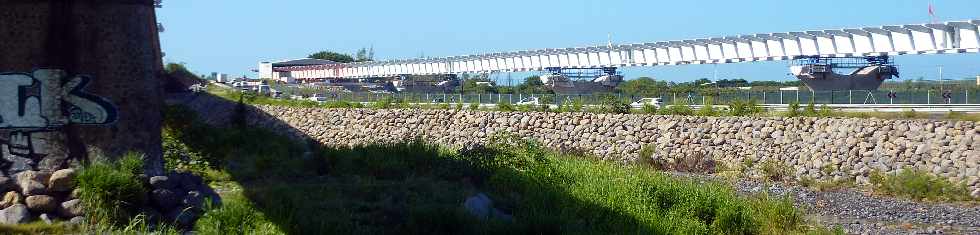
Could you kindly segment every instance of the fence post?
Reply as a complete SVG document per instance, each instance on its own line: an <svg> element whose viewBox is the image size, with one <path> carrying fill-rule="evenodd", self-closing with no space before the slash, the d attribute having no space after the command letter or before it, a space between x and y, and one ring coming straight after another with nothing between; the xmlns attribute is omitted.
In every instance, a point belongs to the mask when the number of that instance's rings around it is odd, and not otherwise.
<svg viewBox="0 0 980 235"><path fill-rule="evenodd" d="M764 91L762 92L763 96L762 95L763 99L762 104L767 104L767 101L766 92Z"/></svg>
<svg viewBox="0 0 980 235"><path fill-rule="evenodd" d="M931 90L927 90L927 104L931 104Z"/></svg>
<svg viewBox="0 0 980 235"><path fill-rule="evenodd" d="M849 90L848 99L848 104L852 104L853 103L852 100L853 90Z"/></svg>
<svg viewBox="0 0 980 235"><path fill-rule="evenodd" d="M964 105L965 104L969 104L969 91L968 89L964 89L965 95Z"/></svg>

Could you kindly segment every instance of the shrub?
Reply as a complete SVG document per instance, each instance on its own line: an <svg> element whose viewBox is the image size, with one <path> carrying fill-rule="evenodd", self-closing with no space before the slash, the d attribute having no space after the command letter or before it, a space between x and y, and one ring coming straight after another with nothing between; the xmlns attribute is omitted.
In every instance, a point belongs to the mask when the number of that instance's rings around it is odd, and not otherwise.
<svg viewBox="0 0 980 235"><path fill-rule="evenodd" d="M240 196L226 199L221 207L212 207L210 202L206 202L207 212L196 222L194 230L200 234L280 234L275 225L266 219L264 215L259 211L245 198Z"/></svg>
<svg viewBox="0 0 980 235"><path fill-rule="evenodd" d="M88 209L88 220L96 224L103 224L109 226L120 226L129 224L131 219L140 212L140 206L145 204L147 190L138 176L142 173L142 156L137 154L128 154L114 162L95 162L80 169L77 179L78 187L81 191L80 198Z"/></svg>
<svg viewBox="0 0 980 235"><path fill-rule="evenodd" d="M882 174L877 172L873 172L870 177L872 185L879 191L886 194L909 198L915 200L942 201L966 201L973 200L965 184L955 184L937 176L928 173L924 171L909 169L904 169L894 174Z"/></svg>
<svg viewBox="0 0 980 235"><path fill-rule="evenodd" d="M649 114L656 114L657 112L657 107L653 105L649 104L644 104L641 110L642 113Z"/></svg>
<svg viewBox="0 0 980 235"><path fill-rule="evenodd" d="M658 114L661 115L691 115L694 113L690 106L688 104L678 101L673 104L668 106L664 108L659 109Z"/></svg>
<svg viewBox="0 0 980 235"><path fill-rule="evenodd" d="M768 180L775 181L782 181L792 174L790 168L784 163L780 161L776 160L768 160L763 162L759 169L762 171L764 177Z"/></svg>
<svg viewBox="0 0 980 235"><path fill-rule="evenodd" d="M649 166L655 169L664 170L664 163L660 159L656 159L654 155L655 155L657 149L656 145L651 144L649 145L644 145L640 150L638 154L639 162L644 165Z"/></svg>
<svg viewBox="0 0 980 235"><path fill-rule="evenodd" d="M385 97L383 98L378 100L372 103L370 107L376 109L386 109L393 108L397 107L400 102L401 104L401 101L397 99L390 97Z"/></svg>
<svg viewBox="0 0 980 235"><path fill-rule="evenodd" d="M497 111L508 112L516 111L516 110L513 105L507 102L501 102L496 105L496 107Z"/></svg>
<svg viewBox="0 0 980 235"><path fill-rule="evenodd" d="M902 112L902 117L905 118L911 119L916 118L918 118L919 115L918 114L915 110L916 109L908 109Z"/></svg>
<svg viewBox="0 0 980 235"><path fill-rule="evenodd" d="M802 115L800 111L800 106L799 102L794 101L788 104L787 111L784 116L789 117L797 117Z"/></svg>
<svg viewBox="0 0 980 235"><path fill-rule="evenodd" d="M480 103L477 103L473 102L475 103L470 103L469 108L471 110L479 110L480 108Z"/></svg>
<svg viewBox="0 0 980 235"><path fill-rule="evenodd" d="M729 109L730 115L735 116L749 116L764 112L763 111L762 107L758 106L755 100L741 101L743 100L733 100L729 105Z"/></svg>
<svg viewBox="0 0 980 235"><path fill-rule="evenodd" d="M804 110L803 115L813 117L818 116L818 113L814 102L812 101L810 101L807 105Z"/></svg>
<svg viewBox="0 0 980 235"><path fill-rule="evenodd" d="M832 108L831 108L826 104L822 104L820 107L818 114L819 117L830 117L834 115L834 112Z"/></svg>
<svg viewBox="0 0 980 235"><path fill-rule="evenodd" d="M714 116L720 116L721 114L713 105L709 100L702 108L701 108L697 110L696 115L699 116L713 117Z"/></svg>

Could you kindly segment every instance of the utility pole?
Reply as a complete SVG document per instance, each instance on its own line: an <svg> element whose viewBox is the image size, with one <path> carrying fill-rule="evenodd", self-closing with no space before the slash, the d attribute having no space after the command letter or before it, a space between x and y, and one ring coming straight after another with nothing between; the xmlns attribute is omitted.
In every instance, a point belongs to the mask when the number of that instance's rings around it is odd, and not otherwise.
<svg viewBox="0 0 980 235"><path fill-rule="evenodd" d="M941 64L938 68L940 84L940 90L944 90L944 84L943 71L943 67Z"/></svg>

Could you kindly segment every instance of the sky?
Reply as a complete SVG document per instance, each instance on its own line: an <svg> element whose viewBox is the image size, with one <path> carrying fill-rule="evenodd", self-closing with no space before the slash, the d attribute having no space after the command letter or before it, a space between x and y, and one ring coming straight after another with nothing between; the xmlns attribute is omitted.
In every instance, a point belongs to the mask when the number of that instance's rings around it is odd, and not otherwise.
<svg viewBox="0 0 980 235"><path fill-rule="evenodd" d="M762 33L921 23L929 23L928 4L933 3L939 21L980 19L980 0L861 0L777 1L686 0L682 1L618 0L521 0L470 1L448 0L362 0L348 1L292 0L263 1L251 0L165 0L157 15L166 30L160 35L166 62L184 63L199 75L215 72L256 77L250 70L256 69L259 62L301 58L322 49L352 54L362 47L374 47L377 60L452 56L518 50L606 45L610 34L614 44L638 43ZM690 81L699 78L762 80L792 80L785 61L711 65L662 66L620 69L628 79L643 76L672 81ZM904 79L937 79L942 65L944 78L970 78L980 75L980 54L960 55L916 55L895 57Z"/></svg>

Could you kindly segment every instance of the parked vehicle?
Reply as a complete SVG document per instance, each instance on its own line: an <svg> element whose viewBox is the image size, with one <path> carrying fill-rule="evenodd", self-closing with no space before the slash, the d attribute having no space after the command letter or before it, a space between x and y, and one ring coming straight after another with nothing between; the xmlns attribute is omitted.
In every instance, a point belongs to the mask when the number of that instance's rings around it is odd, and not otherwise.
<svg viewBox="0 0 980 235"><path fill-rule="evenodd" d="M309 96L309 100L317 102L325 102L327 101L327 97L323 95L319 94L313 94L310 98Z"/></svg>
<svg viewBox="0 0 980 235"><path fill-rule="evenodd" d="M662 104L662 99L660 98L642 98L630 104L631 108L638 108L636 109L642 108L646 105L651 105L657 108L661 108Z"/></svg>
<svg viewBox="0 0 980 235"><path fill-rule="evenodd" d="M540 101L538 97L530 97L523 99L516 103L518 105L539 105L540 103Z"/></svg>
<svg viewBox="0 0 980 235"><path fill-rule="evenodd" d="M431 103L443 103L446 101L442 98L436 98L432 100Z"/></svg>

